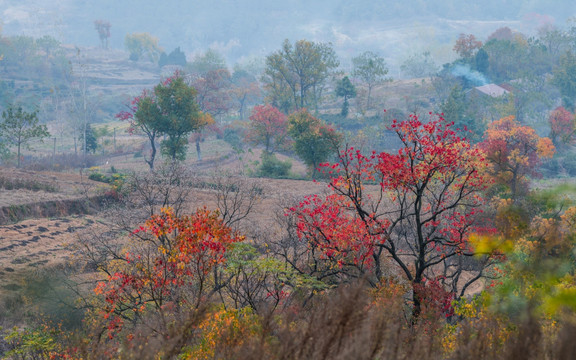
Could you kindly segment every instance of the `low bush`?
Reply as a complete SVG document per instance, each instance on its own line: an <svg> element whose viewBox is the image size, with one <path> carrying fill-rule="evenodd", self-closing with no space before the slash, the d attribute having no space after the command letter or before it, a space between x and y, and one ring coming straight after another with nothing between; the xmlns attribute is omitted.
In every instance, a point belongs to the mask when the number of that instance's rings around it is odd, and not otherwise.
<svg viewBox="0 0 576 360"><path fill-rule="evenodd" d="M58 184L42 182L34 179L30 180L24 179L11 179L4 177L0 177L0 188L7 190L23 189L35 191L58 192L60 188L56 185Z"/></svg>
<svg viewBox="0 0 576 360"><path fill-rule="evenodd" d="M561 169L559 162L559 159L553 158L543 162L540 168L541 174L545 177L553 177L558 175Z"/></svg>
<svg viewBox="0 0 576 360"><path fill-rule="evenodd" d="M285 178L289 176L290 170L293 164L289 161L284 161L280 160L273 154L268 153L264 152L261 157L261 164L259 170L259 176L263 177L278 178Z"/></svg>
<svg viewBox="0 0 576 360"><path fill-rule="evenodd" d="M565 157L561 162L562 165L566 172L571 176L576 176L576 157L572 157L568 156L570 157Z"/></svg>

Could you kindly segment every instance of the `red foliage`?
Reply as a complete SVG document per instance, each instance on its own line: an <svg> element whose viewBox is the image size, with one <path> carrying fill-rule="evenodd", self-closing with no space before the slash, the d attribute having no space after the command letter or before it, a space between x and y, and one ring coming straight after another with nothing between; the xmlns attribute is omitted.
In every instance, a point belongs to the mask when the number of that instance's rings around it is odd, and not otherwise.
<svg viewBox="0 0 576 360"><path fill-rule="evenodd" d="M386 238L379 234L372 234L364 221L353 212L346 209L347 199L339 194L332 194L323 199L316 195L308 197L295 208L290 209L298 214L298 220L297 228L299 237L310 240L309 245L316 250L320 250L320 259L325 259L337 263L339 267L352 266L363 272L371 268L374 264L373 258L377 244L384 242ZM385 227L387 224L379 224Z"/></svg>
<svg viewBox="0 0 576 360"><path fill-rule="evenodd" d="M576 130L576 120L575 115L571 113L563 107L558 107L551 112L549 119L551 130L550 136L553 141L556 145L562 145L573 144L576 140L575 136Z"/></svg>
<svg viewBox="0 0 576 360"><path fill-rule="evenodd" d="M452 303L455 298L455 294L452 292L446 291L439 280L440 279L426 279L421 283L416 285L414 288L421 300L423 305L423 312L435 318L442 316L448 318L454 316L454 310Z"/></svg>
<svg viewBox="0 0 576 360"><path fill-rule="evenodd" d="M475 53L478 49L482 47L482 42L476 39L476 37L472 34L467 35L462 33L457 40L453 48L454 51L460 55L463 59L468 59L475 55Z"/></svg>
<svg viewBox="0 0 576 360"><path fill-rule="evenodd" d="M288 121L286 116L273 106L268 104L269 105L255 106L249 120L250 118L249 128L246 135L246 141L256 144L264 144L266 152L274 152L283 146L283 142L287 135L287 131Z"/></svg>
<svg viewBox="0 0 576 360"><path fill-rule="evenodd" d="M105 301L104 318L108 320L108 327L111 335L122 326L123 319L133 319L139 313L151 307L158 310L175 306L197 306L202 298L207 275L215 267L225 262L224 254L232 243L243 241L242 237L236 235L218 219L217 214L204 209L189 216L176 217L171 209L163 209L162 214L152 216L145 224L134 231L132 235L152 244L150 250L141 254L126 253L123 266L115 273L110 275L106 281L100 282L94 291L104 296Z"/></svg>
<svg viewBox="0 0 576 360"><path fill-rule="evenodd" d="M213 116L218 116L227 113L232 107L230 95L231 87L230 72L226 69L210 70L207 73L192 80L192 86L197 90L197 101L202 111Z"/></svg>
<svg viewBox="0 0 576 360"><path fill-rule="evenodd" d="M335 175L330 182L332 193L324 198L312 196L290 210L297 215L299 237L306 240L319 259L334 262L342 271L352 275L358 272L376 277L379 282L384 259L391 259L412 283L419 284L436 272L453 275L458 263L453 257L463 254L470 255L473 251L468 242L468 236L476 229L475 216L483 202L479 194L489 182L483 172L487 165L482 151L471 147L467 140L459 137L451 128L452 124L439 117L434 117L427 123L423 123L414 115L409 120L400 122L394 121L390 129L397 133L404 146L395 154L385 153L364 155L358 150L351 148L340 154L340 164L321 164L324 171ZM462 288L455 276L448 285L454 290Z"/></svg>
<svg viewBox="0 0 576 360"><path fill-rule="evenodd" d="M488 36L487 41L496 40L512 41L514 38L514 32L508 27L501 27L496 30L490 35Z"/></svg>

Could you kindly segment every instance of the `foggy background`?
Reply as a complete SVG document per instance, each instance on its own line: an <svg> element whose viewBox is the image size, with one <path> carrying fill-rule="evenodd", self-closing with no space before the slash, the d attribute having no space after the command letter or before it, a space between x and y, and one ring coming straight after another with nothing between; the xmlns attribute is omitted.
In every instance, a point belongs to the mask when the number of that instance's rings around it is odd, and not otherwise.
<svg viewBox="0 0 576 360"><path fill-rule="evenodd" d="M341 60L342 68L346 69L352 56L368 49L379 53L386 58L392 74L399 73L399 64L412 54L428 50L439 64L450 61L456 56L451 49L459 33L473 33L480 38L486 36L499 27L506 26L530 36L535 34L538 28L544 25L565 26L568 19L576 14L576 1L524 0L487 0L483 1L447 0L380 1L366 0L349 1L339 0L306 1L302 0L273 1L267 0L169 0L161 2L146 0L1 0L0 13L4 35L26 35L36 37L51 35L65 44L97 48L99 39L93 22L98 19L109 21L111 26L110 48L124 49L125 34L147 32L159 39L160 46L167 52L179 46L188 58L209 48L216 50L231 64L265 56L278 48L284 39L295 40L303 39L332 43Z"/></svg>

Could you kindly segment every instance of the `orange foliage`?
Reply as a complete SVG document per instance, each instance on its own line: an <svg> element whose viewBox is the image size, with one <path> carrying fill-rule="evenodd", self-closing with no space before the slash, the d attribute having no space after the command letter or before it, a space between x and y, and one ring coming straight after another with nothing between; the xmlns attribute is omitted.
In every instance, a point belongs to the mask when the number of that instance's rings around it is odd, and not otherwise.
<svg viewBox="0 0 576 360"><path fill-rule="evenodd" d="M463 58L467 59L472 57L478 49L482 47L482 42L476 39L476 37L472 34L467 35L462 33L457 40L453 48L453 50L457 53Z"/></svg>
<svg viewBox="0 0 576 360"><path fill-rule="evenodd" d="M242 241L243 237L235 235L218 217L218 213L202 209L191 215L178 217L169 209L162 209L162 214L154 215L141 226L133 232L133 235L151 246L141 254L126 253L123 266L94 289L95 293L104 297L106 304L103 315L108 321L110 335L122 327L124 319L134 319L147 309L164 310L180 306L197 307L205 295L207 278L213 268L225 262L224 254L232 243Z"/></svg>
<svg viewBox="0 0 576 360"><path fill-rule="evenodd" d="M513 200L518 196L522 187L527 187L527 175L535 176L539 175L536 170L542 158L552 158L556 149L549 138L543 138L537 135L534 129L528 126L523 126L515 120L512 115L493 122L489 125L484 135L484 140L480 145L491 165L490 172L496 183L504 185L509 187Z"/></svg>
<svg viewBox="0 0 576 360"><path fill-rule="evenodd" d="M250 117L250 121L246 137L247 141L254 144L264 144L266 152L274 152L284 147L284 141L287 136L288 121L286 116L273 106L268 104L268 105L255 106Z"/></svg>

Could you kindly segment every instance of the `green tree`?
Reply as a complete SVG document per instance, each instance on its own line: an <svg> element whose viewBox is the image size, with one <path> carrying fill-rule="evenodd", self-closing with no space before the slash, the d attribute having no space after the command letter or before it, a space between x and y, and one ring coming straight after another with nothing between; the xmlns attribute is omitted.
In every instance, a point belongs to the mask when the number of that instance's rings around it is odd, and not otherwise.
<svg viewBox="0 0 576 360"><path fill-rule="evenodd" d="M130 53L130 60L137 61L145 57L152 62L157 63L160 55L162 51L158 44L158 39L154 37L147 33L134 33L126 35L124 43L126 48Z"/></svg>
<svg viewBox="0 0 576 360"><path fill-rule="evenodd" d="M37 49L41 49L44 53L44 54L48 59L54 55L62 52L60 48L61 42L56 39L50 36L46 35L42 37L37 39L36 40L36 45Z"/></svg>
<svg viewBox="0 0 576 360"><path fill-rule="evenodd" d="M265 72L263 79L270 103L285 112L301 109L307 106L311 106L317 109L327 79L339 65L336 55L331 44L317 43L304 40L300 40L292 44L289 40L285 40L281 49L267 56Z"/></svg>
<svg viewBox="0 0 576 360"><path fill-rule="evenodd" d="M213 121L211 117L201 112L196 101L196 90L185 83L182 77L176 74L156 86L152 91L146 90L139 96L133 99L129 111L123 111L117 114L118 119L131 121L132 129L144 132L150 141L152 151L150 159L145 159L152 171L156 154L155 140L158 136L165 135L166 137L161 143L162 154L174 160L184 160L188 143L188 136L193 132L198 131Z"/></svg>
<svg viewBox="0 0 576 360"><path fill-rule="evenodd" d="M505 40L493 39L485 43L482 49L487 53L488 67L480 61L480 66L487 68L486 74L492 81L503 82L515 79L527 73L532 73L540 68L540 65L537 63L535 54L531 54L531 49L527 41L520 37L509 40ZM485 56L481 54L478 56Z"/></svg>
<svg viewBox="0 0 576 360"><path fill-rule="evenodd" d="M547 53L550 55L553 62L557 62L558 58L568 50L571 46L571 44L574 40L574 36L568 31L563 31L550 25L542 27L538 31L538 42L544 46Z"/></svg>
<svg viewBox="0 0 576 360"><path fill-rule="evenodd" d="M480 72L484 74L488 73L489 67L489 56L485 49L484 48L480 48L477 52L475 56L475 69Z"/></svg>
<svg viewBox="0 0 576 360"><path fill-rule="evenodd" d="M202 116L196 101L196 93L195 89L185 83L183 78L178 76L174 76L155 87L156 102L162 116L159 118L160 131L168 137L161 144L163 154L169 157L173 160L184 160L188 141L189 134L200 129L205 125L206 117Z"/></svg>
<svg viewBox="0 0 576 360"><path fill-rule="evenodd" d="M151 172L154 168L154 162L157 154L156 139L161 134L158 119L160 119L162 115L159 108L155 102L154 93L148 90L144 90L141 95L134 98L131 103L129 111L122 111L116 115L117 119L130 121L131 125L128 132L132 133L138 131L144 133L148 138L151 148L150 158L144 158L146 163L149 165Z"/></svg>
<svg viewBox="0 0 576 360"><path fill-rule="evenodd" d="M559 65L554 69L553 73L552 84L556 86L560 91L565 107L571 111L574 111L575 107L576 93L576 56L571 51L567 51L560 59Z"/></svg>
<svg viewBox="0 0 576 360"><path fill-rule="evenodd" d="M169 65L170 64L184 66L185 66L187 62L186 58L185 53L181 51L180 47L176 47L168 56Z"/></svg>
<svg viewBox="0 0 576 360"><path fill-rule="evenodd" d="M410 77L417 78L430 77L438 72L438 66L434 62L429 51L426 51L420 54L415 54L410 56L404 61L400 67L403 74Z"/></svg>
<svg viewBox="0 0 576 360"><path fill-rule="evenodd" d="M90 124L86 124L86 129L80 128L80 141L82 148L86 150L87 153L95 153L98 147L98 143L96 134L94 130ZM84 138L84 137L86 138L86 143Z"/></svg>
<svg viewBox="0 0 576 360"><path fill-rule="evenodd" d="M328 161L330 156L336 153L342 138L340 134L317 118L313 116L305 109L292 113L288 118L288 133L294 141L294 151L308 166L313 177L315 176L315 171L320 163Z"/></svg>
<svg viewBox="0 0 576 360"><path fill-rule="evenodd" d="M356 89L347 76L338 81L336 89L336 95L344 98L344 100L341 111L341 115L345 118L348 114L349 110L348 98L354 98L357 94Z"/></svg>
<svg viewBox="0 0 576 360"><path fill-rule="evenodd" d="M255 104L261 99L261 92L259 84L255 76L239 66L235 65L233 73L231 77L231 85L230 96L235 107L238 111L239 120L244 120L245 112L247 106Z"/></svg>
<svg viewBox="0 0 576 360"><path fill-rule="evenodd" d="M441 105L441 110L444 119L448 122L453 122L455 128L466 137L475 142L481 141L485 128L482 120L477 118L476 114L472 112L473 105L472 107L466 96L466 95L460 86L455 86L446 100Z"/></svg>
<svg viewBox="0 0 576 360"><path fill-rule="evenodd" d="M21 70L23 74L29 74L31 65L34 63L36 52L36 42L34 38L22 35L18 35L7 38L2 43L2 64L6 70L11 67L13 67Z"/></svg>
<svg viewBox="0 0 576 360"><path fill-rule="evenodd" d="M99 38L101 42L101 47L104 49L108 49L108 40L110 37L110 29L111 27L110 22L103 20L95 20L94 22L95 30L98 32Z"/></svg>
<svg viewBox="0 0 576 360"><path fill-rule="evenodd" d="M161 53L158 63L159 66L162 67L166 65L174 65L185 66L187 63L185 54L181 51L180 47L177 47L169 54L168 55L164 52Z"/></svg>
<svg viewBox="0 0 576 360"><path fill-rule="evenodd" d="M47 129L46 125L40 124L37 116L38 112L37 111L29 112L24 111L21 106L15 107L11 105L2 113L3 120L0 124L0 133L4 141L9 145L16 146L17 148L17 166L20 167L21 163L21 147L29 148L29 143L31 140L38 139L41 141L50 135Z"/></svg>
<svg viewBox="0 0 576 360"><path fill-rule="evenodd" d="M387 79L385 77L388 73L388 69L384 59L380 56L370 51L367 51L352 59L354 69L352 74L366 84L368 90L366 107L370 109L371 103L370 104L371 94L374 87L375 86L382 83Z"/></svg>
<svg viewBox="0 0 576 360"><path fill-rule="evenodd" d="M217 51L212 49L208 49L205 53L196 55L189 66L189 70L191 73L203 76L209 72L223 69L227 69L226 61L222 55Z"/></svg>

